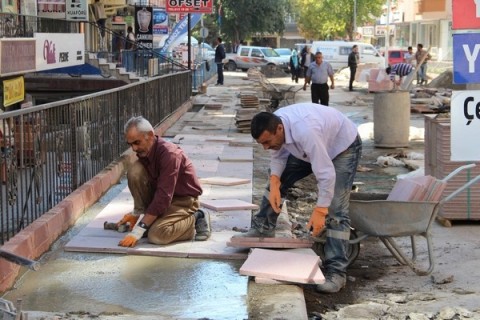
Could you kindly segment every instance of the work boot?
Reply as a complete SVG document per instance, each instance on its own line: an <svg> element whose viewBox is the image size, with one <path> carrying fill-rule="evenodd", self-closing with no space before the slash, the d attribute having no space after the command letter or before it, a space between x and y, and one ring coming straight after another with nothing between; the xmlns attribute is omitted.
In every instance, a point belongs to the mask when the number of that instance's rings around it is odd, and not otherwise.
<svg viewBox="0 0 480 320"><path fill-rule="evenodd" d="M210 218L209 214L201 210L197 210L194 214L195 218L195 240L198 241L203 241L207 240L210 236L211 235Z"/></svg>
<svg viewBox="0 0 480 320"><path fill-rule="evenodd" d="M275 230L267 230L265 229L261 230L261 231L255 228L250 228L248 231L248 232L236 235L235 235L231 238L244 238L248 237L257 238L266 238L275 237Z"/></svg>
<svg viewBox="0 0 480 320"><path fill-rule="evenodd" d="M325 283L317 285L316 290L317 291L323 293L334 293L338 292L343 288L345 287L346 283L346 277L345 275L341 275L337 273L330 273L326 275L326 279Z"/></svg>

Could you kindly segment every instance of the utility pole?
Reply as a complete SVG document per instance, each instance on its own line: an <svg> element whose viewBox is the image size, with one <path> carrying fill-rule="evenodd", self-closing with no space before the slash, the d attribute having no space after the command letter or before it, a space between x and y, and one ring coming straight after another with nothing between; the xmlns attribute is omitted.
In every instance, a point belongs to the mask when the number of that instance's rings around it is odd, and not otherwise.
<svg viewBox="0 0 480 320"><path fill-rule="evenodd" d="M390 0L387 0L387 21L385 39L385 67L388 67L389 50L390 42L390 15L391 7Z"/></svg>
<svg viewBox="0 0 480 320"><path fill-rule="evenodd" d="M357 27L356 24L357 8L357 0L354 0L353 17L353 37L355 38L351 40L355 40L356 35L356 31Z"/></svg>

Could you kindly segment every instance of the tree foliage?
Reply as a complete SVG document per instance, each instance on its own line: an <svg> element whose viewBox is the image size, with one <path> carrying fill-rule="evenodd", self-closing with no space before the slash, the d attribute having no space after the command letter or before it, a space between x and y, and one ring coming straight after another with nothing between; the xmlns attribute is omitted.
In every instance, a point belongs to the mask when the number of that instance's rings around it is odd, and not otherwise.
<svg viewBox="0 0 480 320"><path fill-rule="evenodd" d="M354 40L354 7L356 2L356 25L359 26L365 25L374 21L374 17L380 16L382 11L382 6L385 0L292 0L294 4L294 9L296 13L296 17L297 25L302 35L307 39L321 40L326 39L348 38L350 40Z"/></svg>
<svg viewBox="0 0 480 320"><path fill-rule="evenodd" d="M278 33L282 35L285 28L285 22L286 18L291 11L291 0L216 0L217 13L216 11L217 22L221 22L218 26L221 34L224 38L232 42L238 42L242 40L247 39L253 36ZM221 18L219 21L218 16L220 4L221 4Z"/></svg>

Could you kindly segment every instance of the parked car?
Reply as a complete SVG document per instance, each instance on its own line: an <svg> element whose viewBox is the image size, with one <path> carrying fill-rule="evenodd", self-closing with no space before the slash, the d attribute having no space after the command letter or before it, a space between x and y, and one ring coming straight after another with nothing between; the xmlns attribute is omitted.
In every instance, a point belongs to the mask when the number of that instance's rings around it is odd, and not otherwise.
<svg viewBox="0 0 480 320"><path fill-rule="evenodd" d="M339 70L348 66L348 56L352 50L353 45L357 45L360 58L360 63L370 63L378 65L379 69L385 67L385 58L381 55L377 49L370 44L358 42L334 41L313 41L311 53L322 52L325 61L329 62L332 66L334 70Z"/></svg>
<svg viewBox="0 0 480 320"><path fill-rule="evenodd" d="M260 67L269 65L273 66L277 66L284 70L288 70L288 63L285 63L282 57L273 49L269 47L249 46L239 46L237 53L231 53L226 55L225 68L229 71L234 71L237 69L241 69L242 71L246 71L250 68L255 67Z"/></svg>
<svg viewBox="0 0 480 320"><path fill-rule="evenodd" d="M404 56L408 51L409 50L405 49L392 48L388 50L388 64L391 65L404 62Z"/></svg>
<svg viewBox="0 0 480 320"><path fill-rule="evenodd" d="M207 60L214 59L215 55L215 49L207 43L204 42L200 44L200 48L199 53L200 56L203 60Z"/></svg>
<svg viewBox="0 0 480 320"><path fill-rule="evenodd" d="M280 56L280 57L284 58L285 63L289 63L291 55L292 50L289 48L276 48L274 49Z"/></svg>
<svg viewBox="0 0 480 320"><path fill-rule="evenodd" d="M295 46L296 49L299 54L300 54L305 47L310 47L313 45L310 43L296 43Z"/></svg>

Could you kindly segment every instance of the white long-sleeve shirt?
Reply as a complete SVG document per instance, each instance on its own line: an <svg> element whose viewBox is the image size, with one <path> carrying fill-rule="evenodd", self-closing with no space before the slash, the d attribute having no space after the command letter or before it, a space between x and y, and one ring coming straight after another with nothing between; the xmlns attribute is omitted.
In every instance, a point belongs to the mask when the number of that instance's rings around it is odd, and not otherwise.
<svg viewBox="0 0 480 320"><path fill-rule="evenodd" d="M332 160L352 144L358 133L356 125L342 113L333 108L311 103L299 103L279 109L273 113L281 118L284 127L285 137L285 142L280 150L271 150L271 160L270 164L271 174L280 177L285 168L289 154L301 160L311 163L313 172L316 178L318 190L317 207L328 207L331 203L333 196L336 176Z"/></svg>

